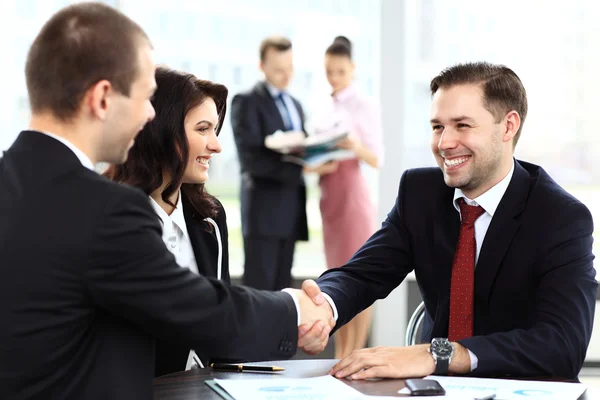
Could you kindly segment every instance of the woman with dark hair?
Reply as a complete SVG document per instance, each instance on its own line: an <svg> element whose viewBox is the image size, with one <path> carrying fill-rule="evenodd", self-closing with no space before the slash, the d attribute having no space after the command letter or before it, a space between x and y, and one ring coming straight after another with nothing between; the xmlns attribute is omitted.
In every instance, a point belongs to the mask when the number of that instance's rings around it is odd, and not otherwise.
<svg viewBox="0 0 600 400"><path fill-rule="evenodd" d="M359 91L353 84L355 66L352 60L352 44L346 37L338 36L326 50L325 59L325 67L328 81L332 89L330 108L328 108L324 120L315 124L318 130L325 130L333 126L350 134L337 146L352 151L354 157L346 160L330 162L309 171L320 174L321 199L320 204L326 260L328 268L334 268L345 264L376 230L376 208L370 195L366 180L361 171L361 161L377 169L381 165L383 153L381 123L378 106L367 96ZM335 358L341 359L347 356L354 350L365 347L371 320L371 309L366 309L339 330L335 337Z"/></svg>
<svg viewBox="0 0 600 400"><path fill-rule="evenodd" d="M148 123L137 137L125 163L121 165L110 166L104 175L113 180L140 188L147 194L162 224L164 242L175 257L179 265L206 276L229 281L227 228L224 208L216 198L208 194L204 186L207 180L212 156L222 151L218 138L226 112L227 88L222 85L198 79L194 75L176 71L165 67L158 67L155 74L157 88L152 103L156 113L154 120ZM156 376L162 375L191 368L194 364L203 365L194 351L176 342L160 339L156 346Z"/></svg>

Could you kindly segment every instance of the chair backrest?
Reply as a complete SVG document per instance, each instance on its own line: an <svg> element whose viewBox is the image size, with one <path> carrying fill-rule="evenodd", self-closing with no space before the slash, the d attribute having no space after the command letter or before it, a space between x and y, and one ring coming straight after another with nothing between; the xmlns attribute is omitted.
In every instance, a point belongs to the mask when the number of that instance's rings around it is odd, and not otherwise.
<svg viewBox="0 0 600 400"><path fill-rule="evenodd" d="M413 313L410 319L406 330L405 343L406 346L409 346L417 344L417 336L425 315L425 306L423 301L417 307Z"/></svg>

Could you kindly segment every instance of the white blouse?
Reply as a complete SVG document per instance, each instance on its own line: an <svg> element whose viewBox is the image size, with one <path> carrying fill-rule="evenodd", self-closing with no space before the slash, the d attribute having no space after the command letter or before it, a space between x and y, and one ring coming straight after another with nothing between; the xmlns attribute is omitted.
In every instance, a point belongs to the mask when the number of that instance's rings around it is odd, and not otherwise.
<svg viewBox="0 0 600 400"><path fill-rule="evenodd" d="M151 203L161 222L163 229L162 238L167 248L174 256L179 265L184 268L188 268L193 272L198 274L198 269L183 212L181 190L178 194L178 199L175 210L169 216L156 201L150 197ZM190 350L186 366L186 370L191 369L195 364L199 367L204 368L194 350Z"/></svg>
<svg viewBox="0 0 600 400"><path fill-rule="evenodd" d="M175 256L177 262L181 267L188 268L193 272L198 273L198 269L183 212L181 191L179 194L175 210L169 216L156 201L150 197L151 203L161 222L163 229L162 238L169 251Z"/></svg>

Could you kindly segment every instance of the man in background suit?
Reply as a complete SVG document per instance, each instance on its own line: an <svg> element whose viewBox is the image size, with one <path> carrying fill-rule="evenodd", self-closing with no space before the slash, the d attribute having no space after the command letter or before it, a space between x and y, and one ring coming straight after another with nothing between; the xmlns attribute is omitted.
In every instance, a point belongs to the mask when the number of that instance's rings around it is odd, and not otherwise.
<svg viewBox="0 0 600 400"><path fill-rule="evenodd" d="M140 27L118 11L99 3L80 3L61 10L46 23L34 41L27 57L26 78L32 114L29 130L22 132L0 161L0 321L0 399L151 399L155 337L178 340L203 353L218 353L225 358L248 359L287 358L295 353L299 323L311 328L313 351L323 347L323 337L329 330L326 307L315 307L307 296L297 291L271 293L233 286L192 273L188 268L180 268L161 240L161 227L146 195L136 189L107 180L93 171L95 162L123 163L138 131L155 116L150 99L156 87L151 43Z"/></svg>
<svg viewBox="0 0 600 400"><path fill-rule="evenodd" d="M291 41L281 37L268 37L260 45L260 66L266 80L256 84L250 91L236 95L232 101L231 121L241 167L241 211L245 258L244 271L244 284L260 289L277 290L290 286L294 251L296 240L308 240L308 232L306 212L306 191L302 173L302 167L293 163L282 161L282 155L265 147L265 137L277 131L304 131L304 114L300 103L286 92L293 73Z"/></svg>
<svg viewBox="0 0 600 400"><path fill-rule="evenodd" d="M338 377L351 376L356 379L375 377L419 377L431 374L468 374L479 376L551 377L575 379L583 365L592 330L597 290L592 250L593 221L588 209L551 179L541 167L514 159L513 155L527 112L526 92L518 76L507 67L485 63L471 63L454 66L442 72L431 81L432 105L431 112L432 150L439 167L407 170L402 176L396 203L381 227L343 268L326 271L317 281L322 291L330 296L337 311L337 326L341 326L378 299L384 298L414 270L426 308L421 340L432 343L399 348L383 347L356 351L336 365L330 372Z"/></svg>

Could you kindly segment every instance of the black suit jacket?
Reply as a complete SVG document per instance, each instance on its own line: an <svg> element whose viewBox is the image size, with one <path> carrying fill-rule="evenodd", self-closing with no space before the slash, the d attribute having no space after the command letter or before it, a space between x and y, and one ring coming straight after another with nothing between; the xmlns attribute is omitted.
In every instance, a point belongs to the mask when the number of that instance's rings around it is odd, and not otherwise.
<svg viewBox="0 0 600 400"><path fill-rule="evenodd" d="M294 163L282 161L282 155L265 147L264 143L265 137L279 130L285 131L285 126L280 113L264 82L259 82L250 91L236 95L232 100L231 121L241 168L241 186L240 190L241 202L242 230L244 237L253 236L264 236L308 240L308 230L306 212L306 191L301 166ZM298 110L304 127L304 114L299 101L293 100Z"/></svg>
<svg viewBox="0 0 600 400"><path fill-rule="evenodd" d="M474 337L459 341L477 356L479 363L472 375L487 376L546 376L576 378L582 366L592 330L597 288L593 265L592 242L593 222L588 209L554 182L541 167L516 160L513 177L493 217L482 246L475 272ZM376 300L385 298L413 269L426 306L423 339L428 342L433 337L447 337L448 329L451 268L460 228L460 216L453 206L454 189L445 186L441 170L434 168L407 170L402 177L396 203L381 227L342 269L326 271L317 281L322 290L333 298L339 313L337 326L341 326Z"/></svg>
<svg viewBox="0 0 600 400"><path fill-rule="evenodd" d="M0 321L0 399L151 399L155 337L182 342L206 355L214 351L226 357L254 359L265 358L287 358L294 354L297 338L297 316L293 301L287 293L258 291L230 285L200 276L178 266L162 242L160 224L145 194L138 190L112 182L85 168L68 148L54 139L37 132L23 132L0 161Z"/></svg>
<svg viewBox="0 0 600 400"><path fill-rule="evenodd" d="M217 214L214 219L219 229L219 242L217 238L217 232L209 222L204 221L202 216L198 214L182 191L182 202L184 217L198 268L199 274L208 277L217 278L219 246L220 240L222 253L221 280L229 284L230 280L228 250L228 235L225 210L220 202L216 199L218 206ZM158 340L156 346L155 377L185 370L190 348L180 341ZM209 359L219 359L219 353L217 348L214 353L197 354L206 366ZM208 324L205 329L212 329ZM241 358L236 361L246 361Z"/></svg>
<svg viewBox="0 0 600 400"><path fill-rule="evenodd" d="M217 261L219 249L219 242L216 236L216 231L213 226L197 213L185 195L183 195L182 202L184 215L199 273L207 277L217 278ZM219 200L215 198L218 208L217 214L214 219L219 229L220 241L222 248L222 267L221 280L230 284L228 248L228 233L225 209L222 205Z"/></svg>

